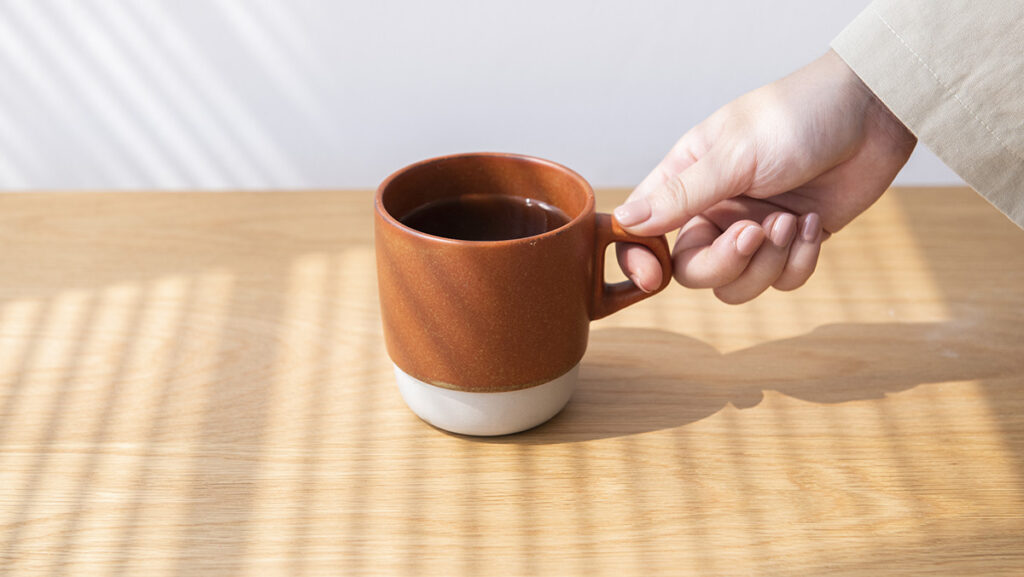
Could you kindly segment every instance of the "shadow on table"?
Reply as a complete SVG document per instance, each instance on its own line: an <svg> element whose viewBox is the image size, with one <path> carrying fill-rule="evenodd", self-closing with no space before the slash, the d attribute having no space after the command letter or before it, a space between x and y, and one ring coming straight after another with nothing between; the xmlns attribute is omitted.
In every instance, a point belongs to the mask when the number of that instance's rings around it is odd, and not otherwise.
<svg viewBox="0 0 1024 577"><path fill-rule="evenodd" d="M479 439L488 443L551 444L623 436L683 426L711 416L729 404L743 410L758 405L767 390L815 403L837 403L880 398L926 384L1005 377L1024 373L1024 359L1011 353L1012 343L1000 343L973 331L966 321L937 323L836 324L824 326L797 337L768 342L726 354L694 338L666 331L647 329L606 329L593 332L577 391L564 411L546 424L514 436ZM989 394L999 394L998 388L990 388Z"/></svg>
<svg viewBox="0 0 1024 577"><path fill-rule="evenodd" d="M351 271L371 269L372 248L346 224L360 218L323 207L301 209L319 198L294 195L295 212L270 221L255 194L123 197L101 205L119 212L87 220L75 215L96 210L94 197L69 195L59 213L6 225L8 236L25 239L0 268L9 273L0 301L10 305L3 320L5 379L0 402L0 456L25 474L6 489L0 545L0 574L14 574L29 566L59 576L108 553L109 575L132 575L136 566L159 554L172 574L240 574L251 568L248 554L271 533L289 574L305 574L331 561L344 573L365 573L394 553L373 539L395 528L405 574L427 574L433 544L422 509L426 489L406 495L406 525L368 505L391 455L430 456L429 435L416 436L405 452L388 452L395 437L377 436L388 416L384 394L370 361L380 347L375 310L341 303L372 303L374 286ZM983 259L953 254L924 230L916 234L953 320L939 323L840 324L726 353L684 334L650 329L594 330L577 393L567 409L549 423L519 435L464 443L462 478L468 495L485 495L487 470L480 467L483 443L544 445L628 436L691 425L733 404L737 420L769 390L819 405L873 399L918 387L974 380L1011 449L1012 465L1021 471L1020 438L1021 317L983 318L984 311L1012 314L1016 307L988 303L1019 303L1014 261L990 255ZM500 497L521 502L520 549L508 549L529 563L545 542L531 527L542 459L523 449L514 486L502 486ZM477 574L494 552L468 536L463 544L467 574ZM426 460L394 467L447 488L449 481ZM330 466L346 467L335 494L323 505L315 491ZM952 274L981 279L987 267L1004 267L1005 283L940 282ZM272 430L275 403L287 396L301 418ZM347 524L337 533L370 536L337 544L309 518ZM353 419L346 447L344 452L329 426L341 413ZM742 435L731 439L740 488L748 477ZM585 482L580 483L578 527L595 526ZM194 230L194 214L222 214L216 233ZM749 538L760 538L757 507L741 503ZM142 415L131 450L119 433L135 412ZM37 415L38 431L17 431L13 415ZM647 486L632 478L638 527ZM636 573L655 567L638 544ZM582 541L584 557L596 558L602 543ZM99 409L94 420L75 404L85 398ZM65 242L51 242L38 230L64 230ZM295 458L281 459L283 443L300 446ZM282 470L298 490L272 484ZM155 393L149 403L137 403L140 389ZM122 351L110 363L95 351ZM469 517L468 526L483 528L484 517ZM706 530L699 520L688 526L700 537ZM575 462L587 467L587 453L580 450ZM27 197L18 203L48 202L45 197ZM600 567L583 565L579 574L593 574ZM57 493L48 481L65 476ZM953 222L939 221L940 229L956 230ZM359 411L342 412L357 398ZM894 476L914 474L906 464ZM1020 255L1018 245L1000 249ZM775 550L754 551L767 559ZM336 346L348 334L348 347Z"/></svg>

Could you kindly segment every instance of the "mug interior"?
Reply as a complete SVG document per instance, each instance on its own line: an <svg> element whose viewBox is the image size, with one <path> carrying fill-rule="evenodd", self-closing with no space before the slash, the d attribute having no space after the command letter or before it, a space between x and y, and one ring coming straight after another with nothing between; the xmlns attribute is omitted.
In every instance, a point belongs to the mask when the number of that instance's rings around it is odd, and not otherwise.
<svg viewBox="0 0 1024 577"><path fill-rule="evenodd" d="M400 221L419 207L435 202L466 195L495 194L534 199L557 207L569 217L570 223L586 211L592 201L593 193L588 183L579 175L565 167L539 158L515 155L481 153L449 156L424 161L401 170L393 175L383 184L379 194L382 207L394 219Z"/></svg>

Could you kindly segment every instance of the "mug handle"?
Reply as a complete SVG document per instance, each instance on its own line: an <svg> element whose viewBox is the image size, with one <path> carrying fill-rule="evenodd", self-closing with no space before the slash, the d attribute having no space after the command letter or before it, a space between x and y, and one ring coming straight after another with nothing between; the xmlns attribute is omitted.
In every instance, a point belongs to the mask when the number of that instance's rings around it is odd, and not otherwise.
<svg viewBox="0 0 1024 577"><path fill-rule="evenodd" d="M592 321L602 318L659 292L668 286L672 278L672 262L666 236L650 237L642 237L631 234L622 229L620 224L609 214L596 213L594 269L594 290L590 317ZM644 292L630 280L612 284L605 282L604 273L605 253L608 245L614 242L625 242L643 245L652 251L658 260L662 270L662 279L659 287L650 293Z"/></svg>

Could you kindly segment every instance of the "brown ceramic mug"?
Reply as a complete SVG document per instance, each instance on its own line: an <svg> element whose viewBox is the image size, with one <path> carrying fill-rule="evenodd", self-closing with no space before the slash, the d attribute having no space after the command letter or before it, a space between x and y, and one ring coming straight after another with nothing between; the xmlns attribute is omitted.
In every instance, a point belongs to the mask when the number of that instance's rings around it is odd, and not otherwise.
<svg viewBox="0 0 1024 577"><path fill-rule="evenodd" d="M404 168L389 176L377 190L375 202L375 242L384 337L403 399L418 416L441 429L472 435L498 435L522 431L544 422L559 412L570 399L588 339L589 323L649 296L630 281L608 285L604 280L605 248L612 242L640 243L653 251L662 266L661 291L671 280L671 258L665 237L640 238L624 232L609 214L596 214L593 189L581 176L564 166L542 159L514 154L472 153L432 158ZM426 225L407 226L426 211L482 196L499 203L536 204L564 214L568 223L524 237L493 240L467 240L430 234ZM514 222L465 222L502 230ZM513 212L496 218L526 218Z"/></svg>

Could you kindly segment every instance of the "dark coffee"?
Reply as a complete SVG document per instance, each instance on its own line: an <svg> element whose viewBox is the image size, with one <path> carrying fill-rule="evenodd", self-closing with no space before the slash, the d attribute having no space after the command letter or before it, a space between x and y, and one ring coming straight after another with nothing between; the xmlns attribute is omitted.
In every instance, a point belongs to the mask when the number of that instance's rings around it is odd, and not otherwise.
<svg viewBox="0 0 1024 577"><path fill-rule="evenodd" d="M404 225L428 234L459 240L486 241L506 240L538 235L555 229L568 223L570 219L562 210L550 204L534 199L497 194L471 194L435 201L417 208L400 220Z"/></svg>

